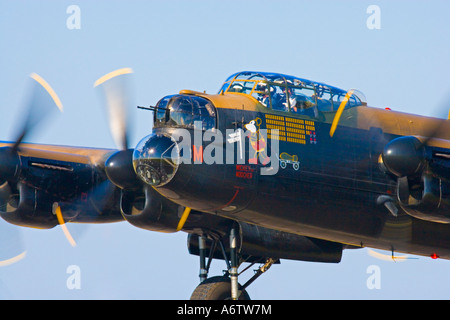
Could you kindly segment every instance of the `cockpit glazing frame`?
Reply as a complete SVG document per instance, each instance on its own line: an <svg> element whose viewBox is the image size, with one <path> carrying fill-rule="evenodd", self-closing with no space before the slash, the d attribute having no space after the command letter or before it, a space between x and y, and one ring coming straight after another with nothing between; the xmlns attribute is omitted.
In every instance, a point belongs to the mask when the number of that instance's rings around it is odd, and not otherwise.
<svg viewBox="0 0 450 320"><path fill-rule="evenodd" d="M240 94L252 97L263 106L273 110L318 117L318 112L336 112L348 91L342 89L318 82L277 73L258 72L250 71L242 71L234 74L227 78L219 91L219 94ZM349 99L345 107L348 108L367 105L363 94L355 90Z"/></svg>

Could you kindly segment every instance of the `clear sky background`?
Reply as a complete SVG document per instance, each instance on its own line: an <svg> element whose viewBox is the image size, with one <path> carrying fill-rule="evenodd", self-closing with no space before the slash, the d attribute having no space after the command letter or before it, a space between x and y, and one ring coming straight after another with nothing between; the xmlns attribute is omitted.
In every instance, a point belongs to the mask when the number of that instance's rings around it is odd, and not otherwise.
<svg viewBox="0 0 450 320"><path fill-rule="evenodd" d="M39 73L55 90L64 104L64 112L29 138L29 142L96 147L115 147L108 128L104 110L93 84L99 77L118 68L131 67L135 72L132 77L134 105L153 105L162 97L186 88L215 94L228 75L241 70L280 72L327 83L345 89L356 88L365 93L369 105L425 115L446 116L449 107L450 41L450 2L446 0L371 1L359 0L306 1L266 0L225 1L187 0L152 1L0 0L0 140L12 139L21 119L32 72ZM60 227L47 231L17 228L0 221L0 254L9 250L18 242L26 253L26 258L10 266L0 267L0 299L188 299L198 283L198 257L187 254L186 233L160 234L135 228L125 222L105 225L67 225L78 245L74 248L67 242ZM256 299L450 299L449 261L418 257L401 262L384 261L371 257L367 249L344 251L342 263L331 265L282 260L281 265L275 265L249 288L250 297ZM151 113L132 107L134 122L131 145L135 144L152 129ZM67 267L77 265L81 273L81 288L70 290L67 286ZM80 29L69 29L65 23L70 16L66 11L71 4L80 8ZM381 288L373 289L367 287L371 266L378 266ZM380 9L380 29L367 28L373 14L366 11L373 4ZM226 264L216 261L209 276L220 275Z"/></svg>

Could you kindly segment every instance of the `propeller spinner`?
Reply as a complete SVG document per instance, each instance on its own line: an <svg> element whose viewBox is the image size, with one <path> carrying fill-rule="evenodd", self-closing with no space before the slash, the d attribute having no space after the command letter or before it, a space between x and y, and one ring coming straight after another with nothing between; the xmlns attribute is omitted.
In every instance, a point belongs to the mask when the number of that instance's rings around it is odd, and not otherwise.
<svg viewBox="0 0 450 320"><path fill-rule="evenodd" d="M425 164L425 148L422 142L414 136L405 136L393 140L386 145L383 151L382 156L383 163L390 172L398 177L411 177L421 172Z"/></svg>

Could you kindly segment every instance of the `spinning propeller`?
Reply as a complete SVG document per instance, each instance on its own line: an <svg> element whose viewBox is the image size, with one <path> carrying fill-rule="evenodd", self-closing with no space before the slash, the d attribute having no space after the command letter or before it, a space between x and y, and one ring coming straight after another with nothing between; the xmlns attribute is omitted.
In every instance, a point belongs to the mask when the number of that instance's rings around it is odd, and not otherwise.
<svg viewBox="0 0 450 320"><path fill-rule="evenodd" d="M438 145L444 141L439 139L450 140L449 123L450 116L449 112L450 106L450 94L439 105L436 109L442 117L445 115L447 119L438 119L431 127L427 128L422 136L408 136L395 139L386 144L382 154L384 164L391 173L398 177L411 177L420 173L424 168L427 160L430 160L431 155L426 149L436 144Z"/></svg>
<svg viewBox="0 0 450 320"><path fill-rule="evenodd" d="M0 267L5 267L15 263L25 258L27 253L23 242L21 231L18 226L11 225L5 221L1 220L0 223Z"/></svg>
<svg viewBox="0 0 450 320"><path fill-rule="evenodd" d="M134 190L142 186L142 184L137 177L133 167L132 159L133 153L133 149L129 149L129 121L128 112L130 104L130 100L128 92L128 87L126 75L133 73L132 69L128 68L122 68L109 73L100 78L94 83L94 87L101 87L104 100L104 104L108 114L109 125L112 136L119 151L113 154L105 163L105 171L108 178L112 183L122 189L129 190Z"/></svg>
<svg viewBox="0 0 450 320"><path fill-rule="evenodd" d="M55 110L55 105L62 113L63 109L62 103L55 92L47 82L39 75L34 73L29 76L33 79L31 93L28 103L25 108L25 116L19 130L15 133L15 138L11 146L4 147L0 148L0 196L2 209L6 209L11 191L10 183L17 183L21 168L21 164L19 151L22 144L39 125L48 120ZM24 258L26 254L21 237L20 231L17 226L10 225L4 221L0 221L0 267L12 264Z"/></svg>
<svg viewBox="0 0 450 320"><path fill-rule="evenodd" d="M107 74L95 82L95 87L101 87L105 98L111 133L119 150L105 164L105 172L110 178L99 184L90 191L91 197L90 205L94 205L100 212L113 193L116 185L127 188L136 187L137 179L132 164L132 150L128 150L128 116L127 112L129 103L128 90L125 75L132 73L132 69L124 68ZM33 131L50 119L56 109L62 112L63 108L61 101L50 85L40 76L34 73L31 76L33 88L24 112L24 117L12 143L8 146L0 148L0 191L1 205L6 209L13 186L20 182L21 162L20 149L24 141L29 138ZM55 205L53 211L68 241L73 246L77 246L75 241L66 227L60 203ZM0 265L14 261L4 258L0 249ZM6 222L0 224L0 235L6 235L11 233L3 232L1 225L9 226ZM75 201L74 206L80 208L87 204ZM9 241L8 244L19 243L18 241ZM17 257L23 257L25 254L18 254ZM7 237L13 239L12 235ZM1 248L6 249L5 245Z"/></svg>
<svg viewBox="0 0 450 320"><path fill-rule="evenodd" d="M94 87L101 87L103 90L103 96L105 100L105 106L108 114L110 130L116 145L119 150L127 150L129 143L129 127L128 108L130 104L130 99L128 93L128 85L124 76L133 73L132 68L122 68L109 73L101 77L94 83Z"/></svg>
<svg viewBox="0 0 450 320"><path fill-rule="evenodd" d="M102 93L109 118L110 130L119 150L112 154L105 162L105 173L111 183L121 189L121 198L120 203L122 216L131 224L137 227L149 230L163 232L175 232L182 229L192 209L180 206L163 197L151 186L141 180L139 169L135 170L133 162L136 155L136 150L129 147L129 120L127 111L130 105L126 82L128 74L133 73L130 68L122 68L107 74L96 81L94 87L102 87ZM157 145L167 151L168 147L165 142L169 143L172 148L174 144L171 139L165 137L158 139Z"/></svg>
<svg viewBox="0 0 450 320"><path fill-rule="evenodd" d="M386 144L381 154L381 162L389 173L396 177L398 182L399 190L408 185L408 179L420 179L421 175L426 171L428 165L435 162L436 156L444 160L450 159L446 153L441 153L433 154L432 149L435 146L443 148L448 148L447 140L450 140L449 123L448 119L439 119L434 122L432 127L426 129L422 136L406 136L395 138ZM450 99L446 99L446 103L438 108L448 112L450 104L448 103ZM448 172L440 172L440 174L448 178Z"/></svg>
<svg viewBox="0 0 450 320"><path fill-rule="evenodd" d="M18 152L19 148L22 143L38 125L40 125L51 116L54 110L55 104L62 113L63 109L62 103L55 92L45 80L37 74L34 73L29 76L34 80L29 102L26 107L26 114L20 130L16 134L12 147L6 147L0 148L0 183L4 183L6 181L14 180L17 176L20 170L20 160Z"/></svg>
<svg viewBox="0 0 450 320"><path fill-rule="evenodd" d="M370 249L368 249L368 255L380 260L392 262L403 262L407 260L417 259L419 258L408 256L410 255L396 255L394 251L391 252L391 254L386 254Z"/></svg>

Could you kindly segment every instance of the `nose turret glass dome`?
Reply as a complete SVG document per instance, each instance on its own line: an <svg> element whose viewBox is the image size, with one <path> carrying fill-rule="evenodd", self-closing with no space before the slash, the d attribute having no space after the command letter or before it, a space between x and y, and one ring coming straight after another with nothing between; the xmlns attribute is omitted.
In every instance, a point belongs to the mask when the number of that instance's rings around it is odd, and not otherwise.
<svg viewBox="0 0 450 320"><path fill-rule="evenodd" d="M169 182L173 177L178 169L179 159L179 148L177 143L171 138L167 136L158 134L152 134L142 139L135 148L133 155L133 164L135 172L142 181L153 186L161 186Z"/></svg>

